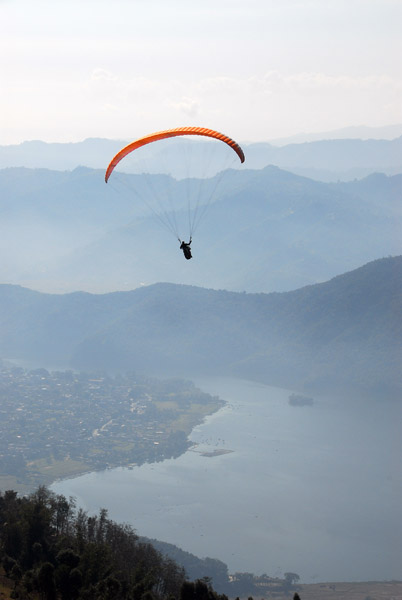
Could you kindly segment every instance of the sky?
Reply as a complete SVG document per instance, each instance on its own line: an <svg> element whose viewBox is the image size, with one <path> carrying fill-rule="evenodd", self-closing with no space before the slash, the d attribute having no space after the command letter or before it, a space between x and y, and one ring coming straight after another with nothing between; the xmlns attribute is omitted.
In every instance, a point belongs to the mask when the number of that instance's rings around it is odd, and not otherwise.
<svg viewBox="0 0 402 600"><path fill-rule="evenodd" d="M39 139L50 142L75 142L90 137L131 140L151 132L178 126L195 125L219 130L240 142L264 141L305 132L316 132L360 125L375 127L402 122L402 0L36 0L0 0L0 145L18 144L26 140Z"/></svg>

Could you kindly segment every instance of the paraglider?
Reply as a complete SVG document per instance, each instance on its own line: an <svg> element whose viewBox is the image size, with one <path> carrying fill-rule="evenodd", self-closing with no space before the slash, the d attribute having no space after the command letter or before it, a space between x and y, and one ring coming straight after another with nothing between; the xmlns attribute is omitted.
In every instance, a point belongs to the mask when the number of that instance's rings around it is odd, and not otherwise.
<svg viewBox="0 0 402 600"><path fill-rule="evenodd" d="M176 217L178 213L184 211L183 203L176 209L171 202L165 201L168 190L164 189L158 200L157 208L150 207L150 202L144 199L144 203L150 208L153 214L180 242L180 248L187 260L192 259L191 248L192 236L199 222L212 200L212 194L216 192L217 183L209 181L208 193L203 195L199 191L193 206L189 193L187 200L187 216L189 231L189 242L184 242L178 226ZM242 164L246 160L242 149L234 140L225 135L214 130L200 127L180 127L150 134L140 138L123 147L111 160L105 172L105 182L107 183L117 165L127 156L152 143L176 137L189 136L200 136L222 142L229 148L227 153L232 161L233 151ZM199 180L190 174L185 178L192 183ZM224 173L224 165L220 172L218 164L216 172ZM208 156L208 161L211 161L211 156ZM155 188L154 184L148 187Z"/></svg>
<svg viewBox="0 0 402 600"><path fill-rule="evenodd" d="M192 239L190 236L190 239L188 243L186 243L183 241L181 241L180 249L182 250L185 257L188 260L192 258L191 250L190 246L191 246Z"/></svg>

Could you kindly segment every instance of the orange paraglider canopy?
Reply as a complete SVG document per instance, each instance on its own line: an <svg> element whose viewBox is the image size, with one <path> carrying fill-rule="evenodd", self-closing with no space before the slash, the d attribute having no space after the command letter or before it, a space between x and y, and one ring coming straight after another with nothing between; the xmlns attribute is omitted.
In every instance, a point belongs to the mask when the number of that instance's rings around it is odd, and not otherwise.
<svg viewBox="0 0 402 600"><path fill-rule="evenodd" d="M114 156L107 169L105 175L105 182L107 183L110 176L117 164L127 155L136 149L152 142L167 138L179 136L189 135L204 136L216 139L225 143L233 149L239 157L242 164L245 160L244 153L239 145L235 141L221 133L210 129L198 127L181 127L154 133L141 138L127 145Z"/></svg>

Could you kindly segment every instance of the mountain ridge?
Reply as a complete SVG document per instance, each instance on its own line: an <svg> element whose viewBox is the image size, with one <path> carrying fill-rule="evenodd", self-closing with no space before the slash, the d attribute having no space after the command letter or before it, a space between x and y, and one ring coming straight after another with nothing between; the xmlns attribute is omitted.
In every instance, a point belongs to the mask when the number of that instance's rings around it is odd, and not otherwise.
<svg viewBox="0 0 402 600"><path fill-rule="evenodd" d="M362 177L376 171L382 171L388 174L402 173L402 135L391 139L366 139L350 138L316 139L309 141L298 141L277 145L272 142L243 143L248 168L259 169L271 164L295 173L326 181L349 180ZM105 170L112 157L131 140L112 140L101 138L89 138L80 142L64 143L53 143L36 140L8 146L0 146L0 168L14 167L49 168L56 170L71 170L80 166ZM162 159L156 151L154 158L147 163L153 172L169 172L175 177L184 177L181 167L182 153L177 145L177 141L170 141L168 160ZM125 158L123 170L129 173L136 172L135 155ZM191 153L195 156L204 145L212 143L190 140ZM216 157L221 155L218 150Z"/></svg>
<svg viewBox="0 0 402 600"><path fill-rule="evenodd" d="M139 175L125 175L119 190L104 184L103 172L80 167L72 172L39 171L22 168L0 170L0 246L4 257L0 267L0 279L35 289L60 292L82 289L98 293L116 289L130 289L159 281L254 292L286 291L324 280L382 256L401 254L402 207L401 202L402 175L373 174L362 180L345 183L322 183L271 166L261 170L227 171L221 181L221 192L206 212L193 243L193 260L186 264L170 233L164 230L143 203L137 201L133 193L146 188L146 181ZM188 182L171 182L173 196L184 202ZM153 187L164 189L166 177L153 176ZM206 184L213 187L214 178Z"/></svg>
<svg viewBox="0 0 402 600"><path fill-rule="evenodd" d="M301 390L350 388L391 397L402 390L400 370L401 358L402 326L400 322L402 290L402 256L377 260L324 283L307 286L293 292L248 294L166 283L160 283L127 292L117 292L101 295L74 293L61 296L26 292L8 285L0 285L1 328L0 351L3 358L16 358L46 362L58 360L80 370L138 371L161 376L230 375Z"/></svg>

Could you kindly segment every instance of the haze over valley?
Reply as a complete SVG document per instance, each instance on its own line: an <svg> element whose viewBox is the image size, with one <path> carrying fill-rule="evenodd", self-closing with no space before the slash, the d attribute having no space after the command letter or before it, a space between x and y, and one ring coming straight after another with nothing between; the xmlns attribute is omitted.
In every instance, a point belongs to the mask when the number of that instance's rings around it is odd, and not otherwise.
<svg viewBox="0 0 402 600"><path fill-rule="evenodd" d="M32 143L1 150L0 157L13 165L0 170L1 245L0 340L2 407L1 485L25 492L44 482L56 493L78 498L80 506L93 513L107 506L112 518L132 523L142 537L160 539L153 544L195 577L211 577L214 587L224 594L290 592L286 572L305 582L401 578L397 538L400 519L397 421L400 417L401 379L402 218L399 140L340 140L281 145L249 144L247 168L234 168L189 179L174 170L176 146L170 143L166 173L156 155L152 174L120 172L107 185L91 151L110 152L118 142L93 140L73 145ZM164 197L167 189L177 205L175 213L167 211L168 222L186 223L188 197L197 192L203 216L192 243L193 260L184 261L178 242L149 209L153 194ZM244 542L234 554L233 521ZM254 491L251 498L239 492L238 481ZM126 489L126 502L115 498L114 489ZM201 146L194 143L191 153L200 161ZM378 517L378 506L387 507L387 516ZM362 461L372 467L360 474Z"/></svg>
<svg viewBox="0 0 402 600"><path fill-rule="evenodd" d="M400 433L402 389L402 3L397 0L222 0L218 1L0 0L0 258L0 600L371 600L402 600L402 437Z"/></svg>
<svg viewBox="0 0 402 600"><path fill-rule="evenodd" d="M381 257L402 254L400 194L401 176L373 172L362 179L326 184L273 166L259 169L232 170L205 180L176 180L168 175L114 175L106 186L103 180L104 172L82 167L69 171L52 171L45 169L9 168L0 171L0 206L2 213L0 246L4 257L0 267L1 281L48 292L86 291L100 293L118 290L128 290L162 281L236 291L261 292L287 291L326 280ZM201 203L213 189L213 198L194 236L193 251L195 258L191 265L184 263L175 237L159 223L147 205L167 188L176 205L175 218L187 223L186 194L201 189ZM188 225L178 232L183 237L187 235Z"/></svg>

